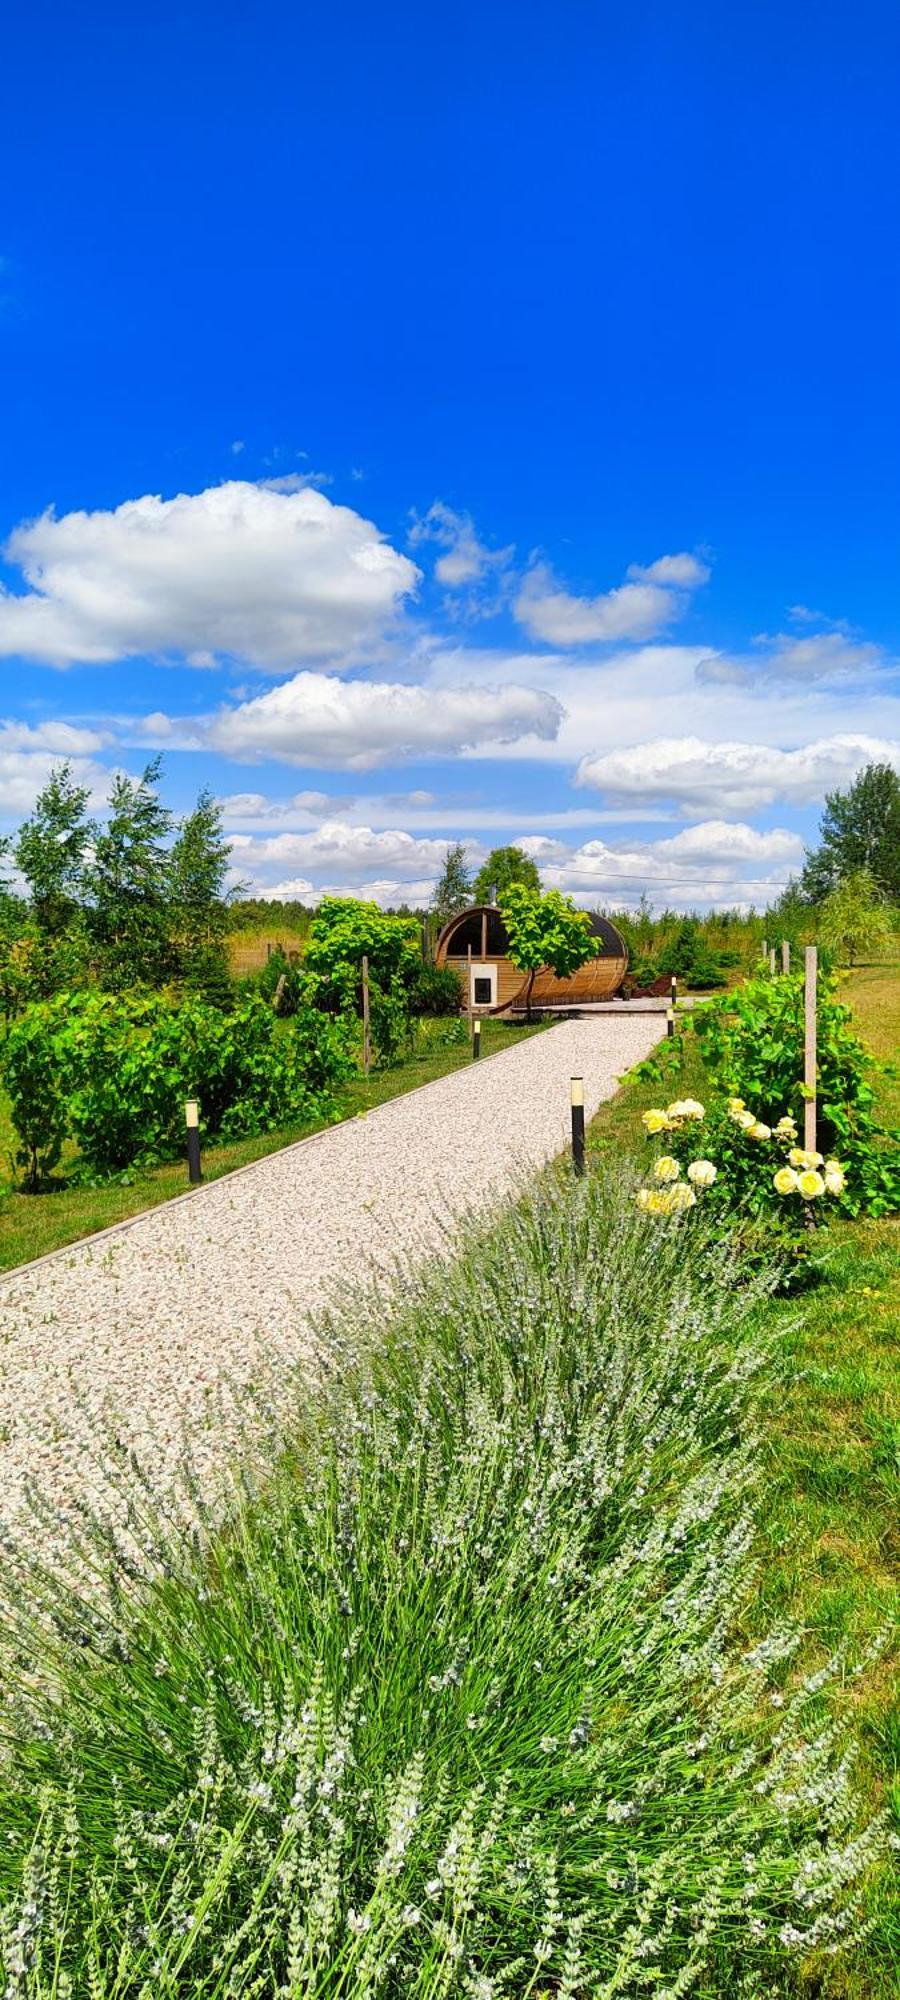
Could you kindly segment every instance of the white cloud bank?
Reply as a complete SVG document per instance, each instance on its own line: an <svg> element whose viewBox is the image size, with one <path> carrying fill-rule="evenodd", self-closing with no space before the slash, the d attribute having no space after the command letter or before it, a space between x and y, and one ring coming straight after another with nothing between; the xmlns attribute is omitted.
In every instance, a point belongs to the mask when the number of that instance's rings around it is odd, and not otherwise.
<svg viewBox="0 0 900 2000"><path fill-rule="evenodd" d="M560 705L549 693L512 684L439 689L359 680L337 681L322 674L301 673L262 695L219 712L202 726L199 739L228 757L245 762L271 760L303 766L362 771L408 756L450 755L479 745L512 743L522 737L553 738L563 717ZM178 727L154 716L146 725L165 741L165 730Z"/></svg>
<svg viewBox="0 0 900 2000"><path fill-rule="evenodd" d="M771 806L776 800L800 806L821 801L826 791L845 786L865 764L876 760L900 764L900 743L859 734L837 734L791 750L741 741L710 742L697 736L658 738L629 748L584 756L577 770L576 784L601 791L607 800L640 806L663 802L675 804L690 817L714 811L753 812Z"/></svg>
<svg viewBox="0 0 900 2000"><path fill-rule="evenodd" d="M528 571L512 606L518 622L536 638L552 645L565 646L647 640L673 622L686 609L687 593L709 580L709 568L695 556L685 552L659 558L648 566L630 565L627 582L605 593L589 598L572 594L559 585L547 565L537 563Z"/></svg>
<svg viewBox="0 0 900 2000"><path fill-rule="evenodd" d="M87 787L92 808L100 804L108 789L110 772L97 762L93 754L105 748L112 738L104 732L51 719L34 725L10 720L0 723L0 818L14 822L29 814L53 769L68 760L76 782Z"/></svg>
<svg viewBox="0 0 900 2000"><path fill-rule="evenodd" d="M52 511L16 529L5 544L4 558L21 570L29 590L18 596L0 588L0 653L58 666L105 662L147 654L211 666L220 655L277 671L303 664L342 664L380 641L387 626L418 583L420 573L411 559L395 550L372 523L308 486L289 490L231 480L219 486L167 500L149 494L110 511L74 512L57 518Z"/></svg>

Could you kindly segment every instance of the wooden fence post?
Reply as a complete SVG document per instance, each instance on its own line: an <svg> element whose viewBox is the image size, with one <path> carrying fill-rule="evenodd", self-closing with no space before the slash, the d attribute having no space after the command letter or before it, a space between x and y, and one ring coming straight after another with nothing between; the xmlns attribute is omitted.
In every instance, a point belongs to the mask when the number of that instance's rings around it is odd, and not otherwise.
<svg viewBox="0 0 900 2000"><path fill-rule="evenodd" d="M769 967L770 975L774 976L776 972L776 951L774 946L770 948L769 961Z"/></svg>
<svg viewBox="0 0 900 2000"><path fill-rule="evenodd" d="M781 947L782 969L783 974L787 975L790 971L790 964L791 950L789 940L783 939Z"/></svg>
<svg viewBox="0 0 900 2000"><path fill-rule="evenodd" d="M804 1149L815 1152L817 1127L816 1086L817 1054L816 1047L816 1014L817 950L815 946L807 946L805 952L804 1019L805 1023L804 1070L805 1099L804 1104Z"/></svg>
<svg viewBox="0 0 900 2000"><path fill-rule="evenodd" d="M363 1017L363 1053L364 1073L368 1077L371 1060L370 1025L369 968L368 955L363 955L362 962L362 995Z"/></svg>

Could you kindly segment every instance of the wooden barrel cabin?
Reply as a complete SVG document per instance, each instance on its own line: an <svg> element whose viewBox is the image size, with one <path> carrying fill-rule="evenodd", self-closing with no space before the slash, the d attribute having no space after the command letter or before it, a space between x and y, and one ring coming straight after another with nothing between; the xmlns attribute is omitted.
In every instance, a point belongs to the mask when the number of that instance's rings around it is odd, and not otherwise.
<svg viewBox="0 0 900 2000"><path fill-rule="evenodd" d="M459 975L462 1004L484 1012L524 1007L528 976L514 966L508 954L508 937L499 907L483 904L461 912L444 926L436 946L436 964L451 966ZM568 979L557 978L549 969L536 973L531 996L532 1009L552 1009L586 1005L608 1000L618 992L627 970L628 956L624 940L609 919L587 912L597 947L596 954Z"/></svg>

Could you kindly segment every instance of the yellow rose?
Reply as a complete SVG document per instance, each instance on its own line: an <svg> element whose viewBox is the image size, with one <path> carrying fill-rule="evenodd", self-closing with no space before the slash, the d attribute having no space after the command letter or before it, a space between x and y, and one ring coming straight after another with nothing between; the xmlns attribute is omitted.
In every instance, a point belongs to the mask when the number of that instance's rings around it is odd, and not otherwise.
<svg viewBox="0 0 900 2000"><path fill-rule="evenodd" d="M796 1121L791 1115L784 1115L777 1123L774 1129L779 1137L795 1139L797 1135Z"/></svg>
<svg viewBox="0 0 900 2000"><path fill-rule="evenodd" d="M748 1136L760 1141L769 1139L771 1136L771 1129L768 1125L761 1121L756 1120L747 1128Z"/></svg>
<svg viewBox="0 0 900 2000"><path fill-rule="evenodd" d="M828 1194L837 1196L843 1193L846 1183L844 1171L837 1163L827 1162L824 1171L824 1183L825 1189Z"/></svg>
<svg viewBox="0 0 900 2000"><path fill-rule="evenodd" d="M673 1182L679 1179L680 1169L678 1161L673 1156L661 1156L655 1163L653 1170L655 1179L662 1182Z"/></svg>
<svg viewBox="0 0 900 2000"><path fill-rule="evenodd" d="M773 1184L777 1192L781 1195L787 1195L796 1191L798 1187L798 1176L794 1168L789 1165L778 1170L773 1177Z"/></svg>
<svg viewBox="0 0 900 2000"><path fill-rule="evenodd" d="M711 1186L717 1178L717 1168L711 1161L704 1159L699 1159L690 1163L687 1169L687 1178L694 1186L704 1188Z"/></svg>
<svg viewBox="0 0 900 2000"><path fill-rule="evenodd" d="M733 1097L728 1100L728 1110L733 1115L745 1109L745 1101L738 1097Z"/></svg>
<svg viewBox="0 0 900 2000"><path fill-rule="evenodd" d="M696 1205L696 1195L693 1189L684 1182L680 1182L669 1190L666 1197L668 1213L677 1213Z"/></svg>
<svg viewBox="0 0 900 2000"><path fill-rule="evenodd" d="M668 1117L672 1118L702 1120L705 1115L705 1109L699 1101L690 1099L676 1101L668 1106Z"/></svg>
<svg viewBox="0 0 900 2000"><path fill-rule="evenodd" d="M798 1190L806 1200L814 1199L825 1193L825 1183L820 1173L812 1167L798 1174Z"/></svg>
<svg viewBox="0 0 900 2000"><path fill-rule="evenodd" d="M731 1114L733 1120L743 1131L749 1131L757 1122L753 1113L744 1109L740 1109Z"/></svg>
<svg viewBox="0 0 900 2000"><path fill-rule="evenodd" d="M654 1198L652 1190L642 1187L637 1192L635 1197L636 1203L639 1209L644 1212L648 1211Z"/></svg>
<svg viewBox="0 0 900 2000"><path fill-rule="evenodd" d="M823 1156L818 1152L795 1147L790 1150L788 1157L791 1164L798 1168L817 1168L823 1164Z"/></svg>
<svg viewBox="0 0 900 2000"><path fill-rule="evenodd" d="M669 1214L669 1194L661 1189L656 1191L648 1191L649 1198L646 1206L648 1211L655 1214Z"/></svg>
<svg viewBox="0 0 900 2000"><path fill-rule="evenodd" d="M667 1115L664 1111L657 1109L649 1109L642 1114L642 1123L649 1136L669 1129L669 1123Z"/></svg>

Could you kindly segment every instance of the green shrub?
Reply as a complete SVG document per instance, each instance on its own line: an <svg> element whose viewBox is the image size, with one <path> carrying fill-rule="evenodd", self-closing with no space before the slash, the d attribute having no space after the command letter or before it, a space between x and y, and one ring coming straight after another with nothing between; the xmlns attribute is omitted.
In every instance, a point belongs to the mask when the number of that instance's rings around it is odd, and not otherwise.
<svg viewBox="0 0 900 2000"><path fill-rule="evenodd" d="M794 1115L802 1133L804 1090L804 989L801 975L754 979L696 1013L693 1024L708 1072L721 1098L741 1097L759 1120L773 1127L785 1115ZM835 978L819 974L817 1002L817 1144L821 1153L838 1157L847 1170L847 1187L841 1203L851 1215L865 1212L876 1216L895 1211L900 1205L900 1147L878 1122L874 1109L877 1066L852 1030L850 1009L837 1000Z"/></svg>
<svg viewBox="0 0 900 2000"><path fill-rule="evenodd" d="M459 976L451 966L440 966L423 961L416 969L415 976L408 989L409 1006L411 1014L437 1017L459 1015L462 1004L462 991Z"/></svg>
<svg viewBox="0 0 900 2000"><path fill-rule="evenodd" d="M696 919L688 917L684 919L658 959L658 968L661 973L678 976L694 987L710 988L725 985L725 980L720 957L711 951Z"/></svg>
<svg viewBox="0 0 900 2000"><path fill-rule="evenodd" d="M31 1187L56 1163L63 1137L71 1134L80 1148L77 1172L100 1178L177 1154L183 1143L185 1097L198 1096L205 1138L244 1136L328 1112L334 1086L352 1071L351 1034L344 1023L330 1020L308 1005L281 1027L260 995L247 995L227 1014L191 995L176 1003L154 994L112 995L90 992L64 995L29 1010L11 1029L3 1055L13 1117Z"/></svg>
<svg viewBox="0 0 900 2000"><path fill-rule="evenodd" d="M293 1451L249 1492L237 1474L230 1528L219 1532L188 1497L156 1519L143 1489L128 1519L128 1575L134 1580L134 1537L147 1533L154 1580L99 1601L82 1579L109 1573L110 1536L89 1537L70 1588L42 1568L40 1540L22 1551L31 1590L12 1567L4 1614L4 1756L0 1781L0 1964L17 1999L267 2000L276 1995L481 2000L481 1996L787 1993L803 1959L855 1935L858 1885L879 1847L879 1829L860 1826L843 1741L822 1715L823 1674L791 1684L792 1634L780 1628L750 1645L745 1618L756 1589L753 1517L764 1482L753 1386L768 1363L754 1332L755 1288L728 1250L674 1228L653 1233L608 1177L544 1186L473 1239L464 1258L410 1281L392 1325L379 1310L331 1328L331 1387ZM309 1377L298 1385L298 1411L310 1412Z"/></svg>

